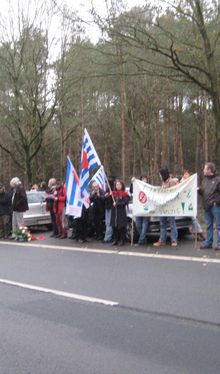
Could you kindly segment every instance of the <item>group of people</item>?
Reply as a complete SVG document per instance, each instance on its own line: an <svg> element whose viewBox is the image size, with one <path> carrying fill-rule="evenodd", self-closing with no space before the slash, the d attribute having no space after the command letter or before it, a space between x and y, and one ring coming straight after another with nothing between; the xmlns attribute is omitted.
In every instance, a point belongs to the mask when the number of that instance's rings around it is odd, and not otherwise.
<svg viewBox="0 0 220 374"><path fill-rule="evenodd" d="M13 177L10 182L10 189L6 191L5 185L0 182L0 239L5 238L3 239L14 238L15 236L15 232L20 226L24 224L23 213L28 210L28 204L26 192L24 187L18 177Z"/></svg>
<svg viewBox="0 0 220 374"><path fill-rule="evenodd" d="M125 244L126 234L127 215L126 210L130 196L125 190L125 186L121 180L109 179L109 186L111 185L108 191L103 191L96 182L92 182L91 187L91 193L89 198L90 204L89 208L86 209L83 204L81 217L74 218L69 216L69 226L73 228L72 238L80 242L86 241L88 237L92 236L104 243L109 243L120 246ZM46 201L46 207L48 211L50 211L53 230L52 237L63 239L67 238L67 228L65 222L65 207L66 193L65 184L58 182L53 178L51 178L48 183L48 187Z"/></svg>
<svg viewBox="0 0 220 374"><path fill-rule="evenodd" d="M220 250L220 176L217 174L215 164L207 161L204 166L203 172L204 176L201 185L198 189L198 193L202 198L205 213L206 235L205 237L200 224L196 217L192 217L192 231L198 234L199 238L203 241L199 249L210 249L213 247L214 239L214 223L216 224L217 242L214 248L216 250ZM153 244L156 247L160 247L166 245L167 237L167 227L169 222L171 233L170 232L171 240L171 246L177 247L178 233L176 225L175 217L160 217L160 236L158 241ZM161 179L162 187L166 189L176 185L190 177L190 172L186 169L180 181L171 175L167 167L165 167L160 169L159 174ZM149 222L149 217L136 217L136 225L139 235L138 243L141 245L146 243L146 238ZM147 177L143 174L140 178L142 181L147 182ZM135 178L131 178L133 183ZM132 193L132 185L130 190Z"/></svg>
<svg viewBox="0 0 220 374"><path fill-rule="evenodd" d="M66 222L65 208L66 202L66 188L63 182L52 177L47 184L42 185L46 192L46 209L50 212L53 231L51 236L62 239L67 238L67 233L68 227L72 226L73 230L72 238L80 242L84 242L88 236L93 236L104 243L109 243L121 246L125 244L126 236L127 214L127 207L130 197L125 188L123 181L109 178L109 187L107 191L103 191L95 181L91 183L90 206L87 210L83 204L81 217L69 217L68 224ZM213 247L214 237L214 223L216 224L217 238L217 243L214 249L220 251L220 177L216 172L215 164L207 162L203 168L204 177L198 191L202 198L205 212L206 238L204 234L197 218L193 218L193 231L198 234L203 241L200 249L208 249ZM28 209L28 205L26 191L19 178L15 177L10 180L10 189L6 191L5 186L0 183L0 238L14 238L16 229L23 224L23 213ZM178 243L178 233L176 225L175 217L160 217L160 236L158 241L153 244L156 248L167 244L167 228L169 223L171 234L171 246L176 247ZM146 244L149 224L149 217L136 217L135 222L139 237L138 244L142 245ZM163 189L172 187L179 183L179 180L171 175L167 167L162 167L159 172ZM185 179L189 178L190 174L186 169L180 182ZM135 177L131 178L130 195L133 191L133 184ZM147 176L143 174L140 178L142 181L147 182ZM38 189L35 184L31 189Z"/></svg>

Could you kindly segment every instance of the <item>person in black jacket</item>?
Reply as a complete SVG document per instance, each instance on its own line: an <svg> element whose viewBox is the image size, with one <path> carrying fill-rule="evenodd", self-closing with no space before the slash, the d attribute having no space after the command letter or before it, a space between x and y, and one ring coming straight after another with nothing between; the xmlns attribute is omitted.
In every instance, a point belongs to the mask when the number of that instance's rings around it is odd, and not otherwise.
<svg viewBox="0 0 220 374"><path fill-rule="evenodd" d="M12 189L12 197L11 201L12 205L12 237L16 237L14 232L21 226L25 224L24 223L23 213L29 209L28 204L26 192L19 178L15 177L11 179L10 184L10 185Z"/></svg>
<svg viewBox="0 0 220 374"><path fill-rule="evenodd" d="M7 192L6 191L4 186L1 182L0 185L0 239L5 238L3 239L7 239L9 237L10 231L10 223L11 205L11 201L10 194Z"/></svg>
<svg viewBox="0 0 220 374"><path fill-rule="evenodd" d="M116 245L123 246L125 243L126 237L126 233L127 215L126 208L128 204L130 198L128 194L125 190L125 185L123 184L125 183L120 180L116 180L115 183L115 187L113 191L112 190L113 202L111 214L111 225L113 228L113 241L112 245Z"/></svg>
<svg viewBox="0 0 220 374"><path fill-rule="evenodd" d="M200 249L207 249L212 248L213 244L213 239L214 220L216 224L217 238L217 244L214 250L220 250L220 176L216 172L215 164L211 163L212 162L207 162L204 167L203 174L204 172L204 177L202 181L201 187L199 188L199 192L202 196L205 213L206 231L206 241L201 245Z"/></svg>
<svg viewBox="0 0 220 374"><path fill-rule="evenodd" d="M95 237L98 241L103 239L104 221L105 210L104 209L104 191L100 189L98 184L94 181L92 184L92 190L90 196L90 201L92 208L93 217L93 221L95 233Z"/></svg>

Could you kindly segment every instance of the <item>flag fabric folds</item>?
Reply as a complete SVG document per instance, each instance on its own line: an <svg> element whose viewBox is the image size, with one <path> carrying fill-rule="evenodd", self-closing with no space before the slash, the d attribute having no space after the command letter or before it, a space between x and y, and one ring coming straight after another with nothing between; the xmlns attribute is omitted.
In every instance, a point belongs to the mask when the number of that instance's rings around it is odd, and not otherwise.
<svg viewBox="0 0 220 374"><path fill-rule="evenodd" d="M66 192L67 196L66 197L66 214L72 216L76 217L80 217L81 216L82 206L82 202L79 183L79 179L74 167L69 157L67 157L66 179Z"/></svg>
<svg viewBox="0 0 220 374"><path fill-rule="evenodd" d="M97 154L93 144L88 133L86 129L85 128L84 133L81 156L81 164L80 183L81 196L86 207L89 205L88 200L90 194L90 190L89 185L91 179L90 176L90 172L94 169L99 166L101 166L101 162Z"/></svg>
<svg viewBox="0 0 220 374"><path fill-rule="evenodd" d="M107 181L105 173L103 166L101 166L92 178L92 181L96 182L99 186L99 188L103 190L104 191L108 190L107 189Z"/></svg>

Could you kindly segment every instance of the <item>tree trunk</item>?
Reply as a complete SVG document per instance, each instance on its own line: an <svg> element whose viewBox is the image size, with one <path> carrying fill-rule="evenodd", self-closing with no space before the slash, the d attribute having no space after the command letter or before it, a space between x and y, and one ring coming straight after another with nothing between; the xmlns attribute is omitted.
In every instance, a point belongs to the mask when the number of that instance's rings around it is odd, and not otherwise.
<svg viewBox="0 0 220 374"><path fill-rule="evenodd" d="M120 77L120 111L121 133L121 143L122 147L121 152L121 169L122 179L125 180L126 172L126 116L125 112L126 104L126 99L125 80L123 73Z"/></svg>

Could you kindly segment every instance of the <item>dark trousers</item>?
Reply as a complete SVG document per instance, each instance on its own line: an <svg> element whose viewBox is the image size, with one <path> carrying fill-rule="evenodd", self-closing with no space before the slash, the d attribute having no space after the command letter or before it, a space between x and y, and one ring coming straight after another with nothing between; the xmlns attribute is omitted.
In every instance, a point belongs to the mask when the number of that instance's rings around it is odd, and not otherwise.
<svg viewBox="0 0 220 374"><path fill-rule="evenodd" d="M85 241L87 236L87 221L82 218L77 218L75 221L76 225L75 238L77 240L81 240Z"/></svg>
<svg viewBox="0 0 220 374"><path fill-rule="evenodd" d="M116 243L120 242L119 241L124 244L126 239L126 227L122 227L118 228L119 227L113 227L113 241Z"/></svg>
<svg viewBox="0 0 220 374"><path fill-rule="evenodd" d="M53 234L56 235L58 234L58 232L56 220L56 216L54 212L52 211L50 211L50 213L52 225Z"/></svg>
<svg viewBox="0 0 220 374"><path fill-rule="evenodd" d="M9 237L10 233L10 215L0 215L0 238L5 238L5 239Z"/></svg>

